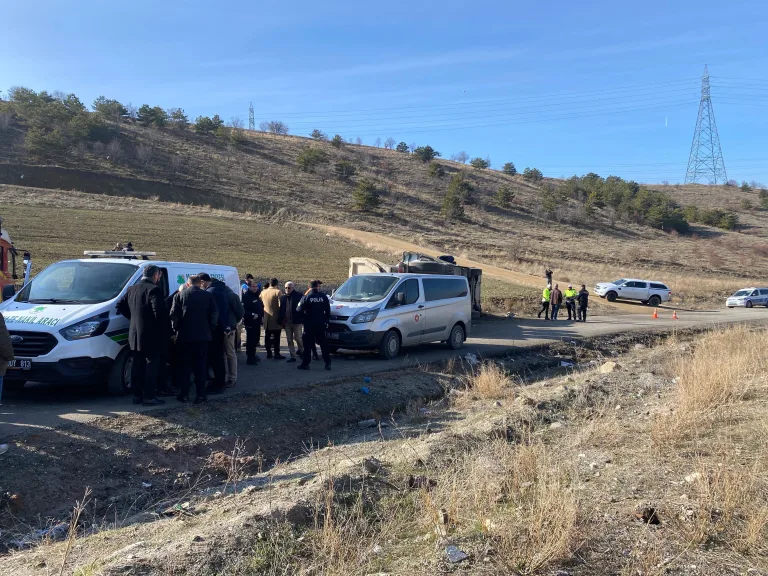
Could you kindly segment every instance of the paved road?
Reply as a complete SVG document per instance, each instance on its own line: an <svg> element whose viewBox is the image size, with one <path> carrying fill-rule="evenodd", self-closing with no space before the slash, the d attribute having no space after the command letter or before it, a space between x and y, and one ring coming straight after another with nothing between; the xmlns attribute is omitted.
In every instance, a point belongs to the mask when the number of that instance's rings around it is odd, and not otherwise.
<svg viewBox="0 0 768 576"><path fill-rule="evenodd" d="M768 310L763 308L691 312L679 312L680 320L672 321L670 311L664 311L663 318L652 320L647 307L639 307L645 314L618 315L592 318L584 324L559 321L555 323L532 319L490 319L478 321L474 327L472 336L461 351L453 352L436 343L408 349L395 361L382 361L373 353L346 354L333 357L333 371L322 370L322 363L313 363L310 372L297 371L294 364L264 359L259 367L247 366L241 356L238 387L227 392L226 396L242 393L258 393L350 377L359 377L389 369L412 369L422 363L440 360L455 355L474 353L480 356L496 355L571 337L589 337L629 331L667 330L674 326L682 327L703 326L748 321L768 320ZM42 428L52 428L69 422L86 422L97 418L151 409L133 406L129 398L114 398L97 390L72 387L66 388L29 383L21 392L6 392L0 411L0 437L29 433ZM177 402L171 397L167 405L174 406Z"/></svg>

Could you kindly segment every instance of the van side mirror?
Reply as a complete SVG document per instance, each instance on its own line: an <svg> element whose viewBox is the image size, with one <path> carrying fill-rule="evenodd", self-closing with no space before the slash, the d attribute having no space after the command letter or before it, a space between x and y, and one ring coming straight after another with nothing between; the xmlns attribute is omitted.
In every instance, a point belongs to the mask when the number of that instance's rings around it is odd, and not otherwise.
<svg viewBox="0 0 768 576"><path fill-rule="evenodd" d="M404 304L405 300L405 293L403 292L399 292L395 295L397 304L400 305Z"/></svg>
<svg viewBox="0 0 768 576"><path fill-rule="evenodd" d="M2 300L5 301L11 299L15 295L16 291L14 284L9 284L2 287Z"/></svg>

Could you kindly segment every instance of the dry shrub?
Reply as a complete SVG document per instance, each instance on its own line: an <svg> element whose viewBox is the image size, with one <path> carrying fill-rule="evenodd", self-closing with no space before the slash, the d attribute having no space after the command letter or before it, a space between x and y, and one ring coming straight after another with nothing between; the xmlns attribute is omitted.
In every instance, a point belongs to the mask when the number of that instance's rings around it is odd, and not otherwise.
<svg viewBox="0 0 768 576"><path fill-rule="evenodd" d="M484 399L495 399L506 398L513 394L512 388L513 382L509 375L494 361L486 361L481 364L477 372L467 378L467 387L475 398Z"/></svg>

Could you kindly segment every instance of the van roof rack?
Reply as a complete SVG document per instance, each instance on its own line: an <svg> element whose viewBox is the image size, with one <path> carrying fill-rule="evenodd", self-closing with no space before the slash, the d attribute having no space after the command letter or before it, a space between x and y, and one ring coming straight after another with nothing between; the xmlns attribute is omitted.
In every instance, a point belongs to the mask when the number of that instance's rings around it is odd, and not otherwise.
<svg viewBox="0 0 768 576"><path fill-rule="evenodd" d="M84 251L84 256L92 258L113 258L136 259L148 260L151 257L156 257L156 252L132 251Z"/></svg>

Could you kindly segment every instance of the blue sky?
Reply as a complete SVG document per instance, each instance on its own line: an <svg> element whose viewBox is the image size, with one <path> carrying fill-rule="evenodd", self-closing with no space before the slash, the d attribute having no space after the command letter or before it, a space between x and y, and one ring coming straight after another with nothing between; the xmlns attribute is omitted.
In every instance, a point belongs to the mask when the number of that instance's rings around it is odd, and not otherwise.
<svg viewBox="0 0 768 576"><path fill-rule="evenodd" d="M463 149L472 156L489 156L496 169L511 159L519 169L533 165L552 177L583 173L616 174L643 182L683 182L697 113L702 70L706 63L712 76L712 96L729 179L768 181L768 40L768 3L754 0L647 2L497 2L448 0L440 2L227 2L161 0L125 2L41 0L4 0L0 6L0 91L16 85L75 93L87 104L101 94L125 102L183 108L191 118L217 113L226 118L239 117L247 124L249 102L253 102L257 122L276 118L287 122L293 134L306 135L314 128L373 144L377 137L431 145L446 157Z"/></svg>

